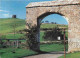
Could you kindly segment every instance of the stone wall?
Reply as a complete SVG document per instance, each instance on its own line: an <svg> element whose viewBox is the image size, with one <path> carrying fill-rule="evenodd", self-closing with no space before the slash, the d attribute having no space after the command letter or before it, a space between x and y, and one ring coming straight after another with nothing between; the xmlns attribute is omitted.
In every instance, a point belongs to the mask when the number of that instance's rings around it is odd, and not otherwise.
<svg viewBox="0 0 80 58"><path fill-rule="evenodd" d="M44 2L40 2L36 3L38 2L32 3L31 3L26 7L27 9L26 10L27 16L27 20L26 18L27 22L26 27L27 29L31 28L33 26L34 28L34 26L38 27L38 30L36 34L37 35L36 38L37 36L37 41L39 41L39 33L40 23L39 25L40 21L41 20L45 17L51 14L55 14L56 13L68 18L69 19L65 19L68 21L68 51L71 52L76 51L80 51L80 25L79 27L80 23L80 3L78 0L70 1L66 1L68 0L64 1L54 1ZM29 26L30 24L30 27Z"/></svg>

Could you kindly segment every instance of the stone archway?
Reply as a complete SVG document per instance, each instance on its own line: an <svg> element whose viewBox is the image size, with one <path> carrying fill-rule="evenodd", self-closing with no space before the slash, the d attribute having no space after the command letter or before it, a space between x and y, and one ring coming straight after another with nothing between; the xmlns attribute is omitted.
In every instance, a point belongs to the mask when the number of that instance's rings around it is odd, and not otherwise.
<svg viewBox="0 0 80 58"><path fill-rule="evenodd" d="M67 19L68 23L68 52L76 51L80 51L80 25L79 27L80 23L80 1L76 0L77 1L73 0L70 1L70 0L69 1L67 0L66 1L64 0L60 1L55 1L41 2L37 2L31 3L28 5L27 5L26 9L27 7L26 12L27 16L26 23L26 28L29 29L36 26L37 27L35 33L37 34L35 35L36 37L37 44L33 46L37 48L32 49L34 50L39 50L39 42L40 44L39 37L39 25L40 21L39 23L40 19L41 19L48 15L53 13L57 13L63 15L69 19Z"/></svg>

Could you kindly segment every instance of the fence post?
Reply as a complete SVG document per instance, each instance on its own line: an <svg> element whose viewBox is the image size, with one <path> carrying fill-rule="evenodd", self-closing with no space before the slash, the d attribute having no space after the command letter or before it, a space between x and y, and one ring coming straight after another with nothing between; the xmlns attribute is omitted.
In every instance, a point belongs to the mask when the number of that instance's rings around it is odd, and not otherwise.
<svg viewBox="0 0 80 58"><path fill-rule="evenodd" d="M17 40L17 48L19 48L19 40Z"/></svg>
<svg viewBox="0 0 80 58"><path fill-rule="evenodd" d="M65 28L64 30L64 58L66 58L66 51L65 40Z"/></svg>

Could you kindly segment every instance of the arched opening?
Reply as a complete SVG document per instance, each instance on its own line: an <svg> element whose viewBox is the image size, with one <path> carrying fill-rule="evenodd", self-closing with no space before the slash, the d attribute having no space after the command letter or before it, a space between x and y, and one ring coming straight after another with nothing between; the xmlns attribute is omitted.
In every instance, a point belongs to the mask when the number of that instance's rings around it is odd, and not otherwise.
<svg viewBox="0 0 80 58"><path fill-rule="evenodd" d="M37 21L38 21L37 25L38 23L38 31L39 33L38 34L39 38L38 38L40 42L40 50L48 52L55 51L55 52L58 51L64 51L64 30L65 28L65 32L66 46L66 50L67 52L68 44L68 19L65 19L64 15L63 15L59 13L55 13L47 12L49 13L45 13L38 17Z"/></svg>

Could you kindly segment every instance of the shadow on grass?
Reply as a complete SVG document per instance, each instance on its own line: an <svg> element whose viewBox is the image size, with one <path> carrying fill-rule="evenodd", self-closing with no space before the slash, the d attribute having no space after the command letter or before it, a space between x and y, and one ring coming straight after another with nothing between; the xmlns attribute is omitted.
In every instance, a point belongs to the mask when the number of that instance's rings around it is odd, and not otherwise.
<svg viewBox="0 0 80 58"><path fill-rule="evenodd" d="M41 50L37 53L40 54L64 54L64 51L50 51L52 52L41 51ZM66 53L67 53L67 52L66 51Z"/></svg>
<svg viewBox="0 0 80 58"><path fill-rule="evenodd" d="M51 52L41 51L42 50L38 51L38 54L31 55L27 56L26 57L39 55L42 54L64 54L64 51L59 51L57 52L53 51Z"/></svg>

